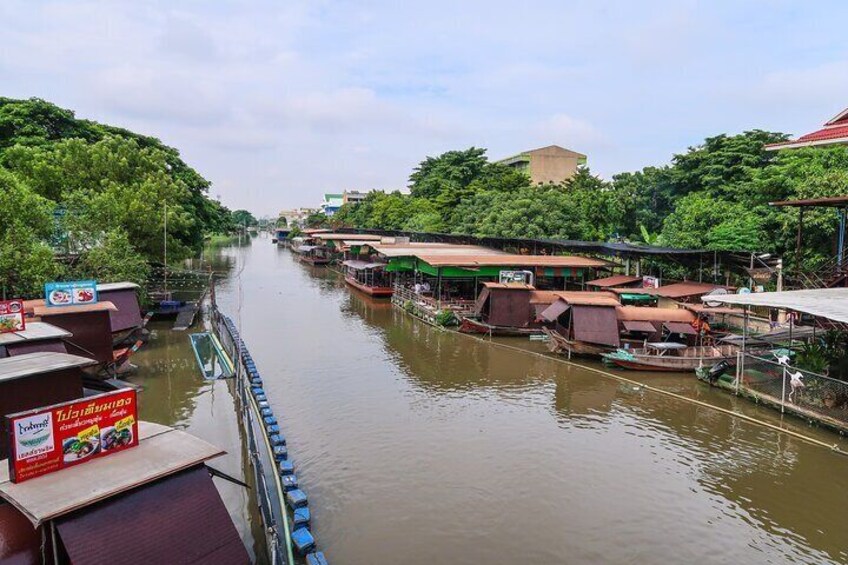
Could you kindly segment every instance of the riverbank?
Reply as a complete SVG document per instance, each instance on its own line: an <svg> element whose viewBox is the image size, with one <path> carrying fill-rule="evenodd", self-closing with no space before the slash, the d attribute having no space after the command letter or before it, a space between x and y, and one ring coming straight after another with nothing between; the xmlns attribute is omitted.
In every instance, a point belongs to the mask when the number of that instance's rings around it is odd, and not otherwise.
<svg viewBox="0 0 848 565"><path fill-rule="evenodd" d="M525 356L422 324L386 303L349 291L336 273L297 264L287 251L267 244L223 251L225 256L242 266L241 332L262 370L269 402L286 417L300 479L314 502L315 532L330 559L353 563L603 562L722 562L737 558L753 563L795 558L801 561L845 562L848 526L842 518L846 489L843 459L783 434L748 424L710 409L653 394L550 359ZM668 390L774 422L773 412L713 390L688 377L644 374L637 377ZM219 288L219 304L236 319L239 299L232 279ZM804 432L833 441L835 437L814 428ZM524 346L543 351L541 344L518 340Z"/></svg>

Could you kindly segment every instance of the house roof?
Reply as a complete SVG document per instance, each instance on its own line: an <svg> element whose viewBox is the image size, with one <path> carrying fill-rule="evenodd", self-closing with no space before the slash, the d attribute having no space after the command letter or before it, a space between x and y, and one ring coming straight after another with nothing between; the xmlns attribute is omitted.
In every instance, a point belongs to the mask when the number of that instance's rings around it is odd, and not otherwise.
<svg viewBox="0 0 848 565"><path fill-rule="evenodd" d="M617 306L618 319L622 321L629 321L684 322L690 322L695 319L695 315L691 312L687 310L679 308L664 308L631 306Z"/></svg>
<svg viewBox="0 0 848 565"><path fill-rule="evenodd" d="M381 262L371 262L356 260L345 260L342 265L358 270L372 269L385 267L388 264Z"/></svg>
<svg viewBox="0 0 848 565"><path fill-rule="evenodd" d="M587 291L556 291L558 298L572 305L599 306L617 306L620 304L617 298L614 294L602 291L597 292Z"/></svg>
<svg viewBox="0 0 848 565"><path fill-rule="evenodd" d="M315 233L315 239L330 241L333 240L351 240L351 234L333 233ZM380 241L383 236L364 234L356 234L355 237L358 241Z"/></svg>
<svg viewBox="0 0 848 565"><path fill-rule="evenodd" d="M9 480L8 466L4 460L0 466L0 496L12 504L20 511L37 527L42 523L196 465L226 452L196 437L172 428L148 422L139 422L139 446L50 474L41 476L22 483L13 483Z"/></svg>
<svg viewBox="0 0 848 565"><path fill-rule="evenodd" d="M489 288L523 290L531 291L536 290L534 286L525 283L515 282L502 283L498 282L483 282L482 286Z"/></svg>
<svg viewBox="0 0 848 565"><path fill-rule="evenodd" d="M703 295L719 288L729 288L724 286L692 281L683 281L683 282L662 286L658 288L650 288L642 289L640 293L658 296L672 299Z"/></svg>
<svg viewBox="0 0 848 565"><path fill-rule="evenodd" d="M622 275L614 275L609 277L592 280L587 282L586 285L600 287L614 287L627 284L632 284L641 281L641 277Z"/></svg>
<svg viewBox="0 0 848 565"><path fill-rule="evenodd" d="M496 255L492 254L474 255L448 255L420 252L415 254L419 259L435 267L445 266L462 267L502 266L509 267L542 267L565 268L589 268L610 266L609 262L597 259L573 256L537 255L522 255L508 254Z"/></svg>
<svg viewBox="0 0 848 565"><path fill-rule="evenodd" d="M835 197L826 197L806 199L791 200L777 201L768 203L772 206L785 207L783 206L794 207L842 207L848 205L848 196L837 196Z"/></svg>
<svg viewBox="0 0 848 565"><path fill-rule="evenodd" d="M778 143L766 145L766 150L774 150L826 145L843 144L848 144L848 108L841 112L825 123L823 128L817 130L803 135L796 139Z"/></svg>
<svg viewBox="0 0 848 565"><path fill-rule="evenodd" d="M33 304L32 310L35 316L44 317L48 317L54 315L73 314L93 312L109 312L118 310L116 306L110 301L100 301L95 303L67 306L47 306L42 299L40 304Z"/></svg>
<svg viewBox="0 0 848 565"><path fill-rule="evenodd" d="M406 257L419 256L423 253L430 255L504 255L503 252L485 247L472 245L437 243L413 243L397 244L379 243L375 242L368 245L386 257Z"/></svg>

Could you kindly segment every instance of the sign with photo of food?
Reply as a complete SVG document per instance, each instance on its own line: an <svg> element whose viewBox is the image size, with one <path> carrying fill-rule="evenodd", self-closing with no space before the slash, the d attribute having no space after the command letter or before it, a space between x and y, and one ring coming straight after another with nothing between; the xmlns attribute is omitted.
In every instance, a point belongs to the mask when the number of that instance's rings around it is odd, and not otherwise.
<svg viewBox="0 0 848 565"><path fill-rule="evenodd" d="M25 318L23 300L8 300L6 301L0 301L0 333L14 332L25 330Z"/></svg>
<svg viewBox="0 0 848 565"><path fill-rule="evenodd" d="M12 482L18 483L133 447L138 445L138 423L137 394L134 389L127 388L78 400L10 415L5 418L10 436L9 474Z"/></svg>
<svg viewBox="0 0 848 565"><path fill-rule="evenodd" d="M92 304L98 302L97 285L96 281L90 280L84 281L54 282L45 284L45 301L47 306L68 306L88 304Z"/></svg>

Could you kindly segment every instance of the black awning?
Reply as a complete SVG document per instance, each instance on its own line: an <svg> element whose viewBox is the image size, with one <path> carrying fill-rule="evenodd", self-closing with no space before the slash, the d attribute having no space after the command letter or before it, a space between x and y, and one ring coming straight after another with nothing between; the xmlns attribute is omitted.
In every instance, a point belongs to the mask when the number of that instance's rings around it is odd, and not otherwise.
<svg viewBox="0 0 848 565"><path fill-rule="evenodd" d="M181 563L249 563L248 554L205 466L200 465L90 506L56 520L59 536L71 562L88 564Z"/></svg>

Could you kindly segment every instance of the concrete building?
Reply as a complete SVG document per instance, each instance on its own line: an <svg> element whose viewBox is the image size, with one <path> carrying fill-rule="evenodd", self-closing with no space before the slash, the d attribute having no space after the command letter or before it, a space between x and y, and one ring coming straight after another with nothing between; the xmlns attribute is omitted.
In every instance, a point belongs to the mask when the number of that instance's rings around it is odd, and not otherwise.
<svg viewBox="0 0 848 565"><path fill-rule="evenodd" d="M370 191L361 192L363 191L353 190L349 191L345 190L343 193L343 203L346 204L350 203L353 204L357 204L361 202L366 198Z"/></svg>
<svg viewBox="0 0 848 565"><path fill-rule="evenodd" d="M334 215L344 203L344 194L332 193L328 193L324 195L324 200L321 204L320 207L322 211L326 216L330 217Z"/></svg>
<svg viewBox="0 0 848 565"><path fill-rule="evenodd" d="M525 151L521 153L499 161L498 162L525 172L530 177L532 184L559 183L571 178L576 172L579 166L585 165L587 161L587 156L556 145Z"/></svg>
<svg viewBox="0 0 848 565"><path fill-rule="evenodd" d="M296 208L298 209L282 210L278 215L286 219L288 226L300 226L304 225L306 218L311 214L317 211L317 209L307 208Z"/></svg>

